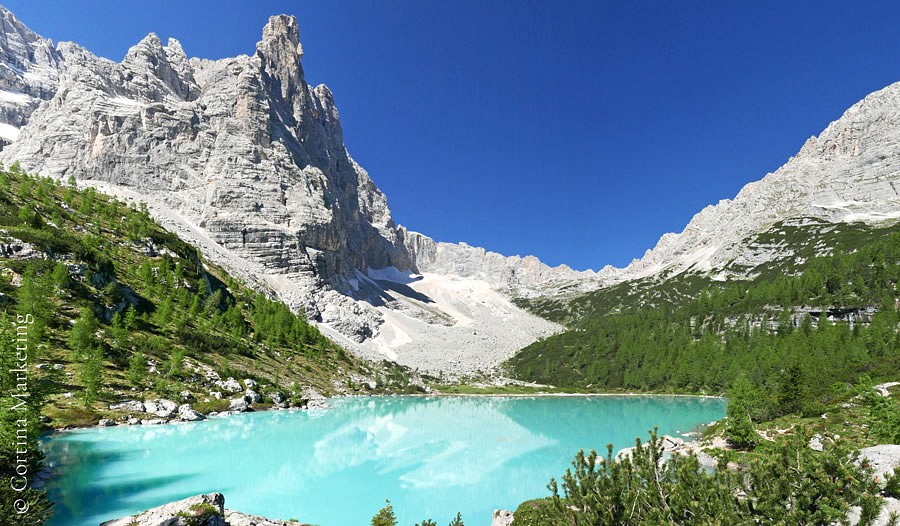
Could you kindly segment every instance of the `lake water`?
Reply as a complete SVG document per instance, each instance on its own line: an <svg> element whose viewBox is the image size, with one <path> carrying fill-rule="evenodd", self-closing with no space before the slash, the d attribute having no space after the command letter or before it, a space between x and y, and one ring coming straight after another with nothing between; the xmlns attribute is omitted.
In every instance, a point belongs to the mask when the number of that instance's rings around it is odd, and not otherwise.
<svg viewBox="0 0 900 526"><path fill-rule="evenodd" d="M459 510L467 526L488 526L493 508L514 509L521 501L547 495L549 478L561 476L579 449L604 451L609 442L617 449L630 446L656 425L661 434L677 435L724 416L725 400L684 397L640 396L602 396L594 397L381 397L334 399L328 411L270 411L215 418L195 424L101 428L55 434L44 443L47 459L59 475L47 485L55 504L54 526L88 526L199 493L223 492L227 508L273 518L290 519L326 526L364 526L390 498L402 526L432 518L443 526Z"/></svg>

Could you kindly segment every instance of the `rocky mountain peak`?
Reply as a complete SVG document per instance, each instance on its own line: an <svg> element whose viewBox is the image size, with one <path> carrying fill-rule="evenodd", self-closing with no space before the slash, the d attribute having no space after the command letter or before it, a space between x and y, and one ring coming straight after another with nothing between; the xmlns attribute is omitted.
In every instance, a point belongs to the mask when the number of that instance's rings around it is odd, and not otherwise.
<svg viewBox="0 0 900 526"><path fill-rule="evenodd" d="M324 84L313 88L305 82L298 21L293 16L273 16L263 29L255 54L217 60L189 59L174 38L165 45L152 33L130 49L121 64L100 58L75 45L59 46L69 68L47 103L24 115L21 134L0 152L3 162L19 161L27 171L61 179L70 177L118 196L146 202L155 218L201 248L205 255L260 289L271 291L296 310L304 312L336 340L372 358L389 358L424 370L471 371L490 368L512 352L557 328L511 304L509 296L528 294L564 281L574 291L594 277L562 267L551 269L535 258L508 257L463 244L440 243L394 224L385 195L346 149L333 93ZM30 55L22 45L10 51L23 61Z"/></svg>
<svg viewBox="0 0 900 526"><path fill-rule="evenodd" d="M262 39L257 45L256 55L260 60L265 84L269 90L277 99L291 107L291 116L297 120L302 120L303 109L308 102L307 88L301 63L303 52L299 37L299 25L295 17L284 15L272 16L262 31Z"/></svg>
<svg viewBox="0 0 900 526"><path fill-rule="evenodd" d="M155 102L160 102L168 98L179 100L193 100L200 93L194 77L190 64L178 40L170 39L169 46L164 47L159 37L151 32L138 43L129 49L122 63L123 67L127 70L126 81L131 82L142 88L143 96Z"/></svg>

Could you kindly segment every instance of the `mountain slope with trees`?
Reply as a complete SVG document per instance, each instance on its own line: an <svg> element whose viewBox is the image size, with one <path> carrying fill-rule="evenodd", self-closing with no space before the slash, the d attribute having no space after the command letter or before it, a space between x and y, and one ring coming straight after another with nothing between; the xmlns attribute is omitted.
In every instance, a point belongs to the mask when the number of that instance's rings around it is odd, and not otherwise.
<svg viewBox="0 0 900 526"><path fill-rule="evenodd" d="M532 344L507 362L508 370L518 378L556 386L602 390L647 390L722 394L742 375L760 391L753 410L763 419L794 412L814 414L864 374L874 379L894 380L900 367L900 339L898 335L897 286L900 279L900 230L895 226L829 225L827 243L797 226L783 225L751 242L792 244L794 256L762 269L746 269L751 279L719 281L708 275L687 273L672 277L629 282L583 296L568 304L559 302L533 303L531 309L569 323L569 330Z"/></svg>
<svg viewBox="0 0 900 526"><path fill-rule="evenodd" d="M0 464L4 481L15 474L18 450L26 451L29 478L40 470L39 435L50 428L96 424L100 418L121 416L108 407L122 398L188 400L201 412L227 410L230 400L211 397L211 390L223 391L209 377L251 379L265 397L256 407L271 405L268 395L281 395L289 404L302 405L311 394L378 393L420 389L410 383L410 372L391 365L370 364L350 355L282 303L250 289L204 259L197 250L154 222L144 208L127 204L87 188L79 191L72 180L67 184L27 175L16 165L0 172L0 391L3 401L0 422ZM0 485L1 516L19 519L16 524L40 524L49 506L40 491L16 492L7 483ZM18 515L9 507L21 496L31 501L30 514Z"/></svg>

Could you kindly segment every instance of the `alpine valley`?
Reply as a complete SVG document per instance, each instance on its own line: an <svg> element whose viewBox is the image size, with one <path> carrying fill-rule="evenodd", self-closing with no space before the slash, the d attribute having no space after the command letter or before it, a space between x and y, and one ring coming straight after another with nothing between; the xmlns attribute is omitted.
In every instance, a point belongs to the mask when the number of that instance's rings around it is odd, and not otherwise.
<svg viewBox="0 0 900 526"><path fill-rule="evenodd" d="M8 316L27 311L36 319L29 365L34 370L35 412L27 428L154 423L257 408L328 407L324 396L438 392L513 393L638 391L729 396L729 418L706 431L711 449L685 448L722 465L747 461L746 474L756 473L747 452L797 426L805 456L810 433L823 445L843 434L853 447L881 447L889 465L900 465L900 451L883 447L900 442L898 295L900 258L900 82L858 101L775 172L745 186L735 197L699 211L680 234L664 234L655 247L623 269L605 266L597 271L547 266L535 257L506 256L462 243L439 242L394 222L385 196L345 147L335 97L327 86L306 84L299 24L293 16L271 16L252 54L217 60L190 58L177 40L147 35L117 64L71 42L54 43L30 30L12 12L0 9L0 265L0 306ZM567 503L588 480L582 457L562 486L566 495L522 504L514 524L582 524ZM887 507L898 506L896 488L854 486L857 497L834 507L841 518L853 507L865 516L872 504L859 495L882 495ZM203 495L169 514L202 505L223 516L221 495ZM758 495L757 511L735 503L734 525L757 514L768 497ZM658 459L644 459L637 447L633 462L660 469ZM633 509L666 508L637 496ZM650 443L678 451L683 446L654 436ZM644 523L688 523L649 514ZM513 517L495 514L496 525Z"/></svg>

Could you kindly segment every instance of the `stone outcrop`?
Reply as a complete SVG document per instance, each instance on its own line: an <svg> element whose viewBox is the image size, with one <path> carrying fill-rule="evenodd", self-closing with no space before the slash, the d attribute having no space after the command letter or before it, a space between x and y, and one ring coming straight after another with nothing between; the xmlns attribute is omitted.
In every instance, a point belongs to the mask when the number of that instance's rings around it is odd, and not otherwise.
<svg viewBox="0 0 900 526"><path fill-rule="evenodd" d="M596 276L562 267L552 269L534 258L508 257L463 244L439 243L395 224L385 198L368 174L347 152L334 96L326 86L306 84L298 20L284 15L271 17L253 54L213 61L188 57L174 38L165 43L152 33L130 49L120 64L97 57L74 43L62 43L54 48L19 24L3 50L23 65L39 46L47 52L35 64L53 63L52 76L34 92L47 101L0 121L16 128L16 139L0 151L3 162L18 161L27 171L61 179L76 178L78 182L127 199L145 201L156 219L202 249L204 255L259 289L271 292L321 325L329 336L369 357L393 360L415 367L464 372L490 368L519 348L559 328L512 305L510 297L564 289L573 293L596 285ZM462 354L429 367L429 357L452 352ZM414 277L411 281L390 279L390 273Z"/></svg>
<svg viewBox="0 0 900 526"><path fill-rule="evenodd" d="M506 510L494 510L492 516L491 526L510 526L513 524L514 516L513 512Z"/></svg>
<svg viewBox="0 0 900 526"><path fill-rule="evenodd" d="M197 421L202 420L205 418L202 414L195 410L188 404L183 404L178 407L178 416L181 420L186 421Z"/></svg>
<svg viewBox="0 0 900 526"><path fill-rule="evenodd" d="M304 524L294 521L274 520L224 509L225 498L221 493L211 493L191 497L151 509L138 514L105 522L100 526L264 526L304 526Z"/></svg>
<svg viewBox="0 0 900 526"><path fill-rule="evenodd" d="M877 480L882 481L896 469L900 468L900 445L883 444L861 449L859 459L872 468L873 474Z"/></svg>

